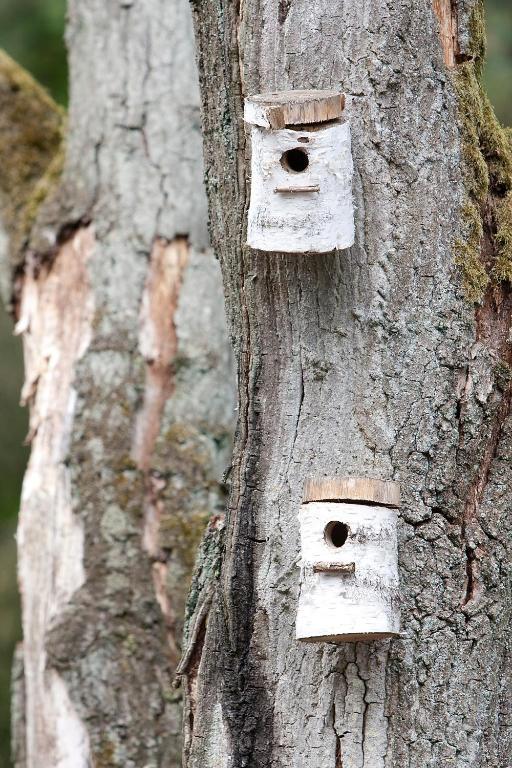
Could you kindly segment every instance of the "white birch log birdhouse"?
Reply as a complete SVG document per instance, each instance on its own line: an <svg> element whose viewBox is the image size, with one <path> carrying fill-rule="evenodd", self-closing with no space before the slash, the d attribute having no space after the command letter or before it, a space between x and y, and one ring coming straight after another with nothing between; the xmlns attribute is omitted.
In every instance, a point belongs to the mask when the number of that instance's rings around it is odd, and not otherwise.
<svg viewBox="0 0 512 768"><path fill-rule="evenodd" d="M312 642L341 642L370 641L397 636L400 630L398 567L397 558L397 509L400 504L400 491L398 483L360 478L339 478L330 480L307 481L304 491L304 500L299 513L301 548L301 582L296 624L296 639Z"/></svg>
<svg viewBox="0 0 512 768"><path fill-rule="evenodd" d="M352 181L353 169L349 123L343 119L345 96L335 91L314 90L304 91L297 90L256 95L245 100L244 120L250 126L251 146L251 175L247 238L248 245L256 249L288 253L323 253L350 247L354 241L354 219L352 193Z"/></svg>

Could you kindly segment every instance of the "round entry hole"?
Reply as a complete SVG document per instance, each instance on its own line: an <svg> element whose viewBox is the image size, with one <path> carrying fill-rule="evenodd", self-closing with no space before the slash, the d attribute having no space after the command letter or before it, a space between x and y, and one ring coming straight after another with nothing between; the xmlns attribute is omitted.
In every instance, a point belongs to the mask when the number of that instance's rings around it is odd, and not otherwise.
<svg viewBox="0 0 512 768"><path fill-rule="evenodd" d="M327 543L336 548L343 546L348 538L349 530L348 526L344 523L337 521L331 521L326 526L324 532L324 536Z"/></svg>
<svg viewBox="0 0 512 768"><path fill-rule="evenodd" d="M281 158L281 163L286 170L291 172L298 173L305 171L309 164L309 159L306 151L301 148L294 148L284 152Z"/></svg>

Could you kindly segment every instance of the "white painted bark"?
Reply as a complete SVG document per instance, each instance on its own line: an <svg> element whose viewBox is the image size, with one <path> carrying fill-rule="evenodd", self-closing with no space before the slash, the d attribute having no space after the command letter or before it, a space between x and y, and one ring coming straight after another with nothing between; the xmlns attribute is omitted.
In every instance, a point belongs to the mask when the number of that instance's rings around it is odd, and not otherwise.
<svg viewBox="0 0 512 768"><path fill-rule="evenodd" d="M317 642L371 641L398 635L400 627L399 594L397 550L397 512L393 509L362 504L312 502L301 506L299 514L300 536L300 582L296 626L296 639ZM339 522L348 527L346 542L337 547L329 543L328 524ZM330 572L327 567L338 564L354 565L353 573L341 573L332 568ZM322 569L318 572L318 564L322 564Z"/></svg>

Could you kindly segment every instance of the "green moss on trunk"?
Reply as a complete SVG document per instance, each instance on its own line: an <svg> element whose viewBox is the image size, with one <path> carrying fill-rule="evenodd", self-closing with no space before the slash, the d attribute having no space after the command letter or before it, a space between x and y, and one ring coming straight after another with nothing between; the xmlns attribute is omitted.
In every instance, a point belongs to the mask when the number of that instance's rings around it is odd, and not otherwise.
<svg viewBox="0 0 512 768"><path fill-rule="evenodd" d="M454 83L458 98L458 111L461 124L467 200L462 209L462 237L455 242L455 260L462 272L463 286L468 300L477 303L481 302L489 286L496 282L511 281L512 275L512 155L511 131L501 126L483 89L482 82L482 72L485 55L485 24L483 2L478 0L472 14L470 26L471 32L470 59L457 64L454 74ZM490 253L484 252L483 243L486 235L492 246Z"/></svg>
<svg viewBox="0 0 512 768"><path fill-rule="evenodd" d="M485 292L490 280L480 256L483 233L482 219L478 208L469 198L462 207L463 237L456 240L455 245L455 262L462 272L464 289L467 297L472 303L480 301Z"/></svg>
<svg viewBox="0 0 512 768"><path fill-rule="evenodd" d="M34 222L40 205L58 181L63 163L63 140L65 116L63 111L34 79L5 53L0 51L0 198L0 220L9 238L11 259L15 264L19 263L22 251Z"/></svg>
<svg viewBox="0 0 512 768"><path fill-rule="evenodd" d="M499 201L497 208L497 224L496 241L498 249L498 253L494 269L494 273L497 280L512 282L512 192L508 192L504 199Z"/></svg>

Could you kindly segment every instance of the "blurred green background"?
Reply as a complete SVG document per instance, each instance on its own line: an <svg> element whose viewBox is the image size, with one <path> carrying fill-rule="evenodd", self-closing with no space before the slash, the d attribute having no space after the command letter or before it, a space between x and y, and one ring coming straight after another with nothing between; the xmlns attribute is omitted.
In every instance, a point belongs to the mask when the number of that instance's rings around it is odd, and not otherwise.
<svg viewBox="0 0 512 768"><path fill-rule="evenodd" d="M17 406L22 379L22 359L20 342L12 336L11 322L0 306L0 422L2 426L0 442L0 768L9 767L9 686L10 668L13 648L20 635L18 601L16 593L14 532L23 470L28 455L22 443L27 430L26 413ZM59 103L65 105L67 97L67 77L66 56L63 35L66 0L0 0L0 46L25 67L48 89ZM488 58L485 77L489 95L502 122L512 126L512 0L486 0L488 31Z"/></svg>
<svg viewBox="0 0 512 768"><path fill-rule="evenodd" d="M485 83L488 94L499 118L503 124L512 127L512 0L485 0L487 23L488 54L485 71Z"/></svg>

